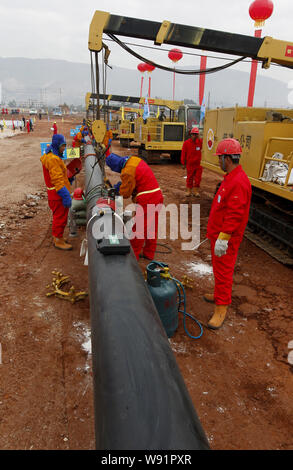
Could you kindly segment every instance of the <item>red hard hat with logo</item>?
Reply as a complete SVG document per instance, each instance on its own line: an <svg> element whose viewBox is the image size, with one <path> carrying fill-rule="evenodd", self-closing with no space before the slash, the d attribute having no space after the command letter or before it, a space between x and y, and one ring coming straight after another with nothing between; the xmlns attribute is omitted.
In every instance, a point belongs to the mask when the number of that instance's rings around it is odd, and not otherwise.
<svg viewBox="0 0 293 470"><path fill-rule="evenodd" d="M192 128L191 133L192 134L199 134L199 128L196 126Z"/></svg>
<svg viewBox="0 0 293 470"><path fill-rule="evenodd" d="M223 140L218 144L216 151L215 156L228 155L235 155L240 154L242 153L242 149L240 144L237 139L232 138L228 138Z"/></svg>
<svg viewBox="0 0 293 470"><path fill-rule="evenodd" d="M83 200L84 193L83 192L82 188L76 188L74 191L73 195L73 199L76 200Z"/></svg>

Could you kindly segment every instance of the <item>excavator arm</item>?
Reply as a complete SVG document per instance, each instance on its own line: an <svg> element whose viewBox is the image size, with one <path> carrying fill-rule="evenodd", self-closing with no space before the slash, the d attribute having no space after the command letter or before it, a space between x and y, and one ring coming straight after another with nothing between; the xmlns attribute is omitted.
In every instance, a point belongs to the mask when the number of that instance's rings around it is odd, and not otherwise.
<svg viewBox="0 0 293 470"><path fill-rule="evenodd" d="M260 38L221 31L207 29L177 24L166 21L162 23L128 17L113 15L109 13L101 11L96 11L91 23L89 37L89 50L94 51L100 51L103 46L102 39L103 33L155 41L153 42L157 45L166 44L215 52L248 57L263 62L263 67L268 68L272 62L286 67L293 68L293 43L279 40L269 37Z"/></svg>
<svg viewBox="0 0 293 470"><path fill-rule="evenodd" d="M144 97L140 98L141 97L135 97L120 95L113 95L109 94L109 95L91 93L89 95L89 99L98 99L98 97L100 101L106 100L104 101L111 101L127 103L135 103L139 104L144 105L146 100ZM157 99L148 98L148 103L151 105L166 107L172 110L176 110L185 103L182 101L177 101ZM87 97L86 100L87 103Z"/></svg>

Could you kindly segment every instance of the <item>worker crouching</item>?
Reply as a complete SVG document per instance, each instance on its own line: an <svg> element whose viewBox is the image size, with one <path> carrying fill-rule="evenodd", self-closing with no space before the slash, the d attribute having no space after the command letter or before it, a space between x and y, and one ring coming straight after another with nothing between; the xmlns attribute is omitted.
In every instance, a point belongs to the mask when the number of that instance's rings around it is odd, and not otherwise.
<svg viewBox="0 0 293 470"><path fill-rule="evenodd" d="M154 174L149 166L141 159L135 156L127 157L121 157L112 153L106 159L106 163L112 170L121 174L121 181L115 187L117 194L121 195L125 199L132 198L137 204L135 223L132 231L131 244L135 255L138 261L141 251L143 257L150 260L154 260L157 245L158 229L158 220L159 212L163 203L163 195Z"/></svg>
<svg viewBox="0 0 293 470"><path fill-rule="evenodd" d="M226 174L222 183L215 196L210 213L207 230L207 235L211 242L212 260L215 284L214 294L205 294L204 299L215 304L214 314L208 324L211 329L219 329L222 325L225 319L228 307L231 303L234 267L236 262L239 248L248 221L252 190L251 185L247 176L239 163L242 151L242 149L238 141L234 139L224 139L217 147L216 154L219 158L219 163L221 168Z"/></svg>
<svg viewBox="0 0 293 470"><path fill-rule="evenodd" d="M53 215L52 229L53 241L55 247L62 250L71 250L72 246L64 239L63 235L67 223L69 208L71 207L70 182L67 176L67 169L62 159L63 153L66 147L66 142L64 136L59 134L53 136L51 147L50 145L45 153L41 158L41 162L43 166L43 171L45 182L47 187L48 203Z"/></svg>
<svg viewBox="0 0 293 470"><path fill-rule="evenodd" d="M190 197L191 196L200 197L199 190L201 182L203 169L201 165L202 153L202 140L199 136L199 131L198 127L194 127L191 131L191 138L185 141L182 148L181 157L181 163L183 167L187 169L187 191L186 196Z"/></svg>

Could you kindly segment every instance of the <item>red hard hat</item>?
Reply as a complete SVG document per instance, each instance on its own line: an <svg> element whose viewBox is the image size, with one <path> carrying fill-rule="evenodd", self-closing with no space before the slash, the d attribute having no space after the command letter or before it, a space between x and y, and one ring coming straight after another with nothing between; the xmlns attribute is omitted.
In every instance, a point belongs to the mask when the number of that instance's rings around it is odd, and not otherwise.
<svg viewBox="0 0 293 470"><path fill-rule="evenodd" d="M83 196L84 194L82 188L76 188L74 191L73 195L73 199L76 200L83 200Z"/></svg>
<svg viewBox="0 0 293 470"><path fill-rule="evenodd" d="M195 127L192 128L191 133L192 134L199 134L199 128L195 126Z"/></svg>
<svg viewBox="0 0 293 470"><path fill-rule="evenodd" d="M111 199L101 198L97 200L96 205L101 209L110 207L115 213L116 210L116 205L115 201Z"/></svg>
<svg viewBox="0 0 293 470"><path fill-rule="evenodd" d="M222 140L218 145L216 151L215 156L240 154L242 153L242 149L240 144L237 139L230 138L229 138Z"/></svg>

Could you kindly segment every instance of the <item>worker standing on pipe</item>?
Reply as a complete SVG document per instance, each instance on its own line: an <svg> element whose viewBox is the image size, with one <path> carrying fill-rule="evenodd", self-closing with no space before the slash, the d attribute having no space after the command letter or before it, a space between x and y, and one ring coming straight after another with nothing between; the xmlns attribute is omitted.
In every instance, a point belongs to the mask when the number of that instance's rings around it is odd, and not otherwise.
<svg viewBox="0 0 293 470"><path fill-rule="evenodd" d="M211 242L212 259L215 284L214 294L205 294L204 299L209 302L215 302L215 307L214 314L208 324L211 329L219 329L222 325L225 319L228 307L231 303L233 276L235 264L237 259L238 251L248 221L252 190L250 182L246 174L239 163L242 151L239 141L231 139L225 139L219 143L215 155L219 157L219 163L221 168L226 174L222 183L214 199L209 218L207 229L207 236Z"/></svg>
<svg viewBox="0 0 293 470"><path fill-rule="evenodd" d="M163 195L154 174L149 166L141 159L135 156L123 157L111 153L106 159L106 163L114 172L121 173L121 182L115 185L116 192L125 199L132 197L137 206L135 222L133 229L133 236L131 240L131 244L135 255L138 261L141 252L143 252L142 257L149 260L154 260L157 245L158 227L158 218L159 212L163 203Z"/></svg>
<svg viewBox="0 0 293 470"><path fill-rule="evenodd" d="M53 135L56 135L58 133L56 121L55 121L52 127L53 133Z"/></svg>
<svg viewBox="0 0 293 470"><path fill-rule="evenodd" d="M199 191L202 175L203 169L201 165L202 153L202 140L199 136L199 128L194 126L191 132L191 138L185 141L182 148L181 157L181 164L187 168L187 191L186 196L190 197L191 196L200 197Z"/></svg>
<svg viewBox="0 0 293 470"><path fill-rule="evenodd" d="M67 169L62 159L63 154L66 147L66 142L64 136L56 133L53 137L51 146L47 149L45 154L40 159L42 163L45 182L47 187L48 199L48 203L53 215L52 232L54 246L59 249L67 251L72 249L71 245L67 243L63 236L67 222L69 209L71 206L70 185L74 178L70 181L67 176Z"/></svg>

